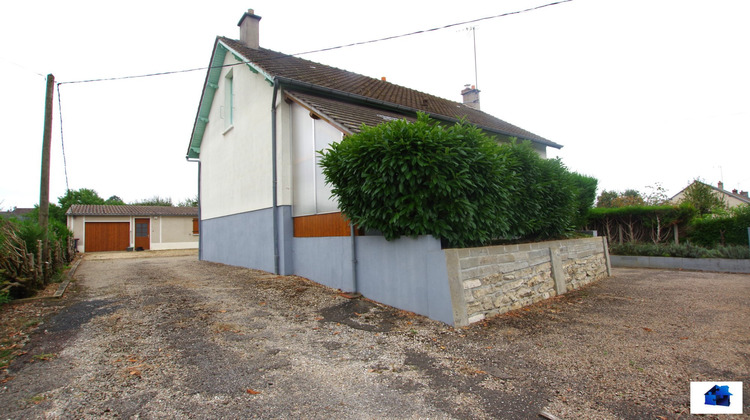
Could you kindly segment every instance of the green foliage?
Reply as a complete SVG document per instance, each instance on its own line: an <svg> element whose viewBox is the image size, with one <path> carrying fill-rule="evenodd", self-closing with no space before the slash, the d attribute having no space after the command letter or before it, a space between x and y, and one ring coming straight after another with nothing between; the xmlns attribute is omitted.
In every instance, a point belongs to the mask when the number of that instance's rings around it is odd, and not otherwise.
<svg viewBox="0 0 750 420"><path fill-rule="evenodd" d="M163 198L159 196L153 196L153 197L139 201L134 201L136 202L131 203L132 205L147 206L159 206L172 207L173 205L171 197L165 197Z"/></svg>
<svg viewBox="0 0 750 420"><path fill-rule="evenodd" d="M593 206L596 199L596 192L598 184L598 180L595 178L583 175L573 172L570 177L576 188L576 214L574 222L574 226L579 229L585 227L589 211Z"/></svg>
<svg viewBox="0 0 750 420"><path fill-rule="evenodd" d="M689 205L665 205L663 206L636 206L605 208L598 207L591 210L588 214L587 226L598 231L609 238L610 243L619 242L641 242L650 240L654 243L664 242L673 235L674 230L687 225L695 215L695 209Z"/></svg>
<svg viewBox="0 0 750 420"><path fill-rule="evenodd" d="M179 202L178 207L198 207L199 203L199 198L196 194L196 196L192 198L187 198L183 201Z"/></svg>
<svg viewBox="0 0 750 420"><path fill-rule="evenodd" d="M58 202L62 210L63 216L73 204L81 204L100 205L105 204L105 200L99 196L95 190L86 188L82 188L78 190L68 190L65 195L58 197Z"/></svg>
<svg viewBox="0 0 750 420"><path fill-rule="evenodd" d="M345 138L322 153L320 164L343 213L357 226L380 231L389 240L403 236L432 235L442 239L450 246L467 246L487 243L496 238L551 237L566 232L574 222L579 203L576 199L579 189L574 178L559 160L544 160L527 144L505 144L500 146L473 125L463 122L447 127L437 124L421 113L416 122L396 120L373 127L362 126L360 133ZM582 189L591 182L582 180Z"/></svg>
<svg viewBox="0 0 750 420"><path fill-rule="evenodd" d="M505 166L499 169L508 180L504 185L507 194L511 196L512 216L511 229L506 233L506 237L537 238L547 238L558 237L571 230L577 215L577 188L572 176L559 159L545 159L539 156L528 143L514 143L500 145L501 153L507 153L509 158L505 160Z"/></svg>
<svg viewBox="0 0 750 420"><path fill-rule="evenodd" d="M9 291L5 290L1 291L0 292L0 305L9 303L12 299L11 299Z"/></svg>
<svg viewBox="0 0 750 420"><path fill-rule="evenodd" d="M688 231L689 239L704 246L727 245L748 245L748 235L747 228L750 227L750 205L744 205L729 209L725 214L716 217L708 216L693 220L689 227Z"/></svg>
<svg viewBox="0 0 750 420"><path fill-rule="evenodd" d="M13 221L17 228L18 235L25 245L28 252L36 254L38 251L38 240L44 240L44 233L36 218L29 218L24 220L17 220ZM60 241L64 244L71 235L72 237L72 232L67 228L66 224L55 219L49 218L49 241Z"/></svg>
<svg viewBox="0 0 750 420"><path fill-rule="evenodd" d="M665 257L692 258L716 258L739 259L750 259L750 249L746 246L721 246L714 248L708 248L690 243L684 243L677 245L673 243L664 244L642 243L631 242L633 243L615 244L610 244L610 252L614 255L642 256Z"/></svg>
<svg viewBox="0 0 750 420"><path fill-rule="evenodd" d="M685 190L682 202L689 203L695 207L701 217L710 214L720 214L726 212L727 206L722 196L715 194L713 188L696 178Z"/></svg>
<svg viewBox="0 0 750 420"><path fill-rule="evenodd" d="M126 205L126 203L119 196L115 195L114 195L110 197L103 203L106 205Z"/></svg>
<svg viewBox="0 0 750 420"><path fill-rule="evenodd" d="M621 193L614 191L603 190L599 197L597 199L596 207L605 208L615 208L631 206L641 206L645 205L645 201L639 192L633 189L629 189Z"/></svg>

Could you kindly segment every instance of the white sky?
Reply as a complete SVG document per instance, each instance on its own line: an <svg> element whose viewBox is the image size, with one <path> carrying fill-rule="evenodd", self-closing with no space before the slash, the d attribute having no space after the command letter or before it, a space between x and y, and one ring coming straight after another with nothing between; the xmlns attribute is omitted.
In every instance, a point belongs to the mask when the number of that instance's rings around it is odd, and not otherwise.
<svg viewBox="0 0 750 420"><path fill-rule="evenodd" d="M660 181L672 196L697 176L714 185L722 178L727 189L750 190L750 173L747 166L750 136L750 2L743 0L577 0L535 11L476 23L476 42L482 110L565 146L558 154L570 169L598 178L600 190L639 189ZM38 202L45 85L44 75L51 72L59 82L143 74L208 66L215 35L238 38L237 22L248 7L261 16L260 45L289 54L416 31L541 5L548 1L403 1L381 0L377 2L264 0L203 2L133 0L129 2L27 0L22 2L1 2L0 11L0 75L4 83L0 105L0 208L31 207ZM104 198L117 194L127 202L158 196L171 197L174 203L197 195L197 164L184 161L206 71L167 76L61 86L65 152L70 189L93 188ZM462 26L390 41L303 57L459 101L462 85L474 83L472 35ZM51 203L66 192L56 96L52 146Z"/></svg>

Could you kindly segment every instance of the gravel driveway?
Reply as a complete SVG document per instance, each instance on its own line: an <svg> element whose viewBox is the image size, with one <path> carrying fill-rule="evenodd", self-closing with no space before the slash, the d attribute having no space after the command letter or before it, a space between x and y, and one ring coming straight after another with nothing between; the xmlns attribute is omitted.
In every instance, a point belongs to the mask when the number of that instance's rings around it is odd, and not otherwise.
<svg viewBox="0 0 750 420"><path fill-rule="evenodd" d="M542 410L563 419L689 418L689 381L744 381L744 413L750 413L750 276L653 270L615 269L614 277L561 297L460 329L365 300L349 300L328 289L301 278L275 276L263 272L198 261L194 255L148 252L123 254L90 254L80 265L60 311L41 325L22 355L9 368L11 379L0 385L0 414L4 418L483 418L537 419Z"/></svg>

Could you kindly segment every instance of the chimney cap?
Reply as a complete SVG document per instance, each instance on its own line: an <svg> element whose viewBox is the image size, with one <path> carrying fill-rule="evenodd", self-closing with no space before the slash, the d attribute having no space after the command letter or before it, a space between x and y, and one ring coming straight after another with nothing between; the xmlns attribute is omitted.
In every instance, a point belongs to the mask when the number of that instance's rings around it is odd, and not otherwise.
<svg viewBox="0 0 750 420"><path fill-rule="evenodd" d="M243 21L246 17L250 17L259 20L257 21L261 20L261 16L255 15L254 13L254 9L248 9L248 11L244 13L242 17L239 21L237 25L237 26L241 26L241 25Z"/></svg>

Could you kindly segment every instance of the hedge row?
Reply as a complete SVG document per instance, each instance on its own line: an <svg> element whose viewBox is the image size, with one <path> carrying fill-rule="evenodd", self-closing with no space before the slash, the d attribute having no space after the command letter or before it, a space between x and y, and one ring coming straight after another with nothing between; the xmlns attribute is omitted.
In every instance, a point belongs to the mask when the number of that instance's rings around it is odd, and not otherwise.
<svg viewBox="0 0 750 420"><path fill-rule="evenodd" d="M750 206L746 205L729 209L728 214L718 217L708 217L693 220L690 226L689 234L691 240L698 244L706 246L723 245L733 245L748 246L749 242L748 235L748 228L750 228Z"/></svg>
<svg viewBox="0 0 750 420"><path fill-rule="evenodd" d="M416 122L394 120L374 127L362 126L361 131L320 152L323 171L342 212L357 226L380 231L389 240L402 236L433 235L453 247L481 245L500 238L538 238L559 237L572 229L593 203L596 187L596 179L573 174L557 159L543 159L526 143L498 144L473 125L463 122L447 127L437 123L424 114L419 114Z"/></svg>

